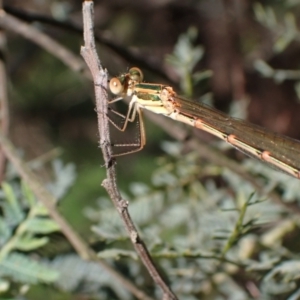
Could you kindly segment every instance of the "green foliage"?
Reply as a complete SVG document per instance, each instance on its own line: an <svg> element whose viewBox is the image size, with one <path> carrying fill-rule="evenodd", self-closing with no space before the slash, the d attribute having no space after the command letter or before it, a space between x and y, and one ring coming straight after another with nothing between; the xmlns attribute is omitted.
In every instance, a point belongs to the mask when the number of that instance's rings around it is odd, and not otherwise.
<svg viewBox="0 0 300 300"><path fill-rule="evenodd" d="M107 290L108 287L115 292L115 298L124 299L132 299L127 290L124 289L120 283L103 269L99 263L85 261L81 259L76 255L69 254L71 255L57 256L50 264L51 268L59 272L62 280L56 282L57 287L65 291L75 291L80 286L83 291L99 299L111 299ZM132 264L132 269L136 269L136 263ZM105 287L102 290L101 287Z"/></svg>
<svg viewBox="0 0 300 300"><path fill-rule="evenodd" d="M17 253L11 253L5 257L5 259L1 261L0 268L0 277L4 278L8 277L13 278L14 281L21 283L31 284L42 283L52 283L58 280L59 276L58 272L39 262L25 255Z"/></svg>
<svg viewBox="0 0 300 300"><path fill-rule="evenodd" d="M285 81L286 80L298 80L300 77L300 71L296 70L280 70L272 68L272 67L265 62L261 60L257 60L254 65L256 70L262 75L267 78L273 78L276 83L281 83Z"/></svg>
<svg viewBox="0 0 300 300"><path fill-rule="evenodd" d="M75 165L71 163L64 165L62 161L60 160L54 160L52 164L54 176L54 180L50 183L48 184L48 188L53 195L58 199L61 199L66 193L73 184L74 184L76 177Z"/></svg>
<svg viewBox="0 0 300 300"><path fill-rule="evenodd" d="M300 80L299 82L300 76L300 71L298 70L291 70L275 69L265 62L261 60L257 60L254 64L255 69L263 76L267 78L273 78L275 82L279 84L287 80L291 80L295 81L294 87L298 97L300 100Z"/></svg>
<svg viewBox="0 0 300 300"><path fill-rule="evenodd" d="M202 59L204 54L204 50L202 46L195 46L194 44L197 37L197 28L192 27L185 33L180 35L178 39L177 43L174 48L173 54L167 55L166 60L170 65L172 65L178 74L180 79L180 86L183 93L187 96L192 96L193 92L194 86L198 84L201 80L206 79L212 75L212 72L208 70L206 71L197 72L193 73L193 71L198 62Z"/></svg>
<svg viewBox="0 0 300 300"><path fill-rule="evenodd" d="M47 244L49 239L44 235L54 232L59 231L59 228L53 220L49 218L48 213L42 205L38 203L29 188L23 183L21 187L4 182L3 181L2 186L3 199L0 202L3 209L3 216L0 217L0 229L1 235L0 246L0 278L4 279L9 278L16 282L29 284L33 284L41 282L48 283L56 281L59 274L43 264L43 263L33 258L28 255L16 252L17 251L29 252L37 249ZM22 196L22 202L20 199Z"/></svg>
<svg viewBox="0 0 300 300"><path fill-rule="evenodd" d="M273 50L278 53L284 51L290 43L294 40L299 37L299 31L297 27L295 17L292 13L288 12L285 13L282 21L278 21L274 9L271 7L265 7L259 3L255 3L253 7L256 18L260 23L269 29L275 34L275 41L274 45Z"/></svg>
<svg viewBox="0 0 300 300"><path fill-rule="evenodd" d="M300 35L300 31L297 25L295 15L291 12L287 11L278 18L274 9L270 6L264 6L260 3L255 3L253 7L254 11L257 21L270 30L273 36L273 51L277 54L284 52L289 45L293 42L299 40ZM277 70L273 68L266 62L261 60L257 60L254 64L255 69L261 74L265 77L269 78L273 78L276 83L281 83L287 80L291 80L295 81L295 90L300 100L300 71L296 70L287 70L281 69ZM293 5L291 2L287 7L287 9ZM279 12L282 14L282 8Z"/></svg>
<svg viewBox="0 0 300 300"><path fill-rule="evenodd" d="M287 291L296 293L298 277L296 273L298 261L293 266L286 254L294 250L281 244L287 232L299 231L299 222L294 219L285 224L284 217L286 213L284 207L266 200L266 195L253 194L254 187L234 172L222 167L213 167L194 151L182 156L182 149L179 143L165 143L163 148L168 150L168 157L162 157L157 162L159 166L152 176L152 184L131 183L131 196L123 194L123 199L131 199L129 210L152 254L168 274L174 290L181 299L197 299L202 295L202 299L216 299L217 295L225 294L224 299L248 299L247 293L237 284L235 277L240 273L244 273L244 280L259 280L261 284L260 292L264 299L272 299L276 295L286 295ZM92 228L106 244L105 250L99 252L100 257L113 257L128 265L134 263L135 257L131 251L131 245L115 210L107 199L101 198L98 202L98 208L86 208L86 215L97 224ZM292 201L284 194L290 194L290 198L300 194L299 182L258 162L253 163L253 160L245 160L244 169L262 179L267 192L271 189L278 188L282 191L283 201ZM217 176L222 178L225 184L217 187L213 179ZM267 228L269 223L276 224L273 228Z"/></svg>

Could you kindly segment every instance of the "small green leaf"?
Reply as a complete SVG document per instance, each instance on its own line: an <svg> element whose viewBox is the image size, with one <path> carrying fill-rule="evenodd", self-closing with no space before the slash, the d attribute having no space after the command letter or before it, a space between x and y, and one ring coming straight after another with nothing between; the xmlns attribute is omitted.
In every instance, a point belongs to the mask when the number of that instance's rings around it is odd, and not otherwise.
<svg viewBox="0 0 300 300"><path fill-rule="evenodd" d="M22 254L17 253L13 253L8 255L5 260L1 261L0 266L0 277L8 277L14 279L14 281L31 284L40 283L38 282L51 283L57 281L59 274L58 272L45 265L38 261L30 258Z"/></svg>
<svg viewBox="0 0 300 300"><path fill-rule="evenodd" d="M18 239L17 243L15 243L15 248L19 250L26 251L30 251L41 247L48 243L49 239L47 237L37 238L28 235Z"/></svg>
<svg viewBox="0 0 300 300"><path fill-rule="evenodd" d="M26 230L33 233L37 233L46 234L51 233L57 231L61 230L60 229L57 223L50 219L35 218L27 220L24 224L25 230Z"/></svg>
<svg viewBox="0 0 300 300"><path fill-rule="evenodd" d="M293 40L295 37L296 36L287 33L284 35L282 35L279 37L278 38L273 47L273 48L276 53L280 53L284 51L289 45Z"/></svg>
<svg viewBox="0 0 300 300"><path fill-rule="evenodd" d="M270 67L267 63L262 60L256 60L254 63L254 68L265 77L269 77L273 76L274 73L274 69Z"/></svg>
<svg viewBox="0 0 300 300"><path fill-rule="evenodd" d="M10 232L13 230L11 230L6 222L4 222L3 218L0 217L0 245L3 245L10 237L12 233Z"/></svg>
<svg viewBox="0 0 300 300"><path fill-rule="evenodd" d="M35 216L45 217L49 216L49 213L46 207L42 204L38 202L38 203L35 204L34 208L34 212Z"/></svg>
<svg viewBox="0 0 300 300"><path fill-rule="evenodd" d="M33 193L26 183L23 181L22 180L21 186L22 192L24 196L25 200L26 200L30 207L34 207L32 206L36 205L36 201L37 202L35 197Z"/></svg>
<svg viewBox="0 0 300 300"><path fill-rule="evenodd" d="M24 215L20 206L16 198L15 194L11 185L3 181L2 185L2 189L5 195L6 200L3 204L3 208L5 219L9 221L13 224L18 224L24 217Z"/></svg>
<svg viewBox="0 0 300 300"><path fill-rule="evenodd" d="M211 77L212 77L213 73L211 70L207 70L205 71L199 72L195 72L192 76L194 83L196 84L201 81L205 79L207 79Z"/></svg>

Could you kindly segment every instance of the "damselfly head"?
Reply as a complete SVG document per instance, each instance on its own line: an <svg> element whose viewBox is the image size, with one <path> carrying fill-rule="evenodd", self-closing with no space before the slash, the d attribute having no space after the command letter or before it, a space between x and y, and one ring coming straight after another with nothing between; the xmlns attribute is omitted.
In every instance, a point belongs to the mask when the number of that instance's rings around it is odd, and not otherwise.
<svg viewBox="0 0 300 300"><path fill-rule="evenodd" d="M139 83L143 81L143 73L140 69L136 67L133 67L129 69L129 73L130 79L134 81L139 82Z"/></svg>
<svg viewBox="0 0 300 300"><path fill-rule="evenodd" d="M121 82L119 78L115 77L110 80L109 87L111 92L116 95L120 95L124 90L124 86Z"/></svg>

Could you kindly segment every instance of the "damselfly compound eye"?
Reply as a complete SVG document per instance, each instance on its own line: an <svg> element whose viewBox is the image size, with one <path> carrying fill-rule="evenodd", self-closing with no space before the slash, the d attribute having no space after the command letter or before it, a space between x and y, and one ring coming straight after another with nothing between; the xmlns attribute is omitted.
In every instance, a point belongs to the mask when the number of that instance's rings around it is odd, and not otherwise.
<svg viewBox="0 0 300 300"><path fill-rule="evenodd" d="M143 80L143 73L139 68L135 67L134 67L129 70L129 74L131 79L138 82L142 82Z"/></svg>
<svg viewBox="0 0 300 300"><path fill-rule="evenodd" d="M124 89L124 87L118 78L115 77L111 79L109 85L110 90L113 94L118 95L122 93Z"/></svg>

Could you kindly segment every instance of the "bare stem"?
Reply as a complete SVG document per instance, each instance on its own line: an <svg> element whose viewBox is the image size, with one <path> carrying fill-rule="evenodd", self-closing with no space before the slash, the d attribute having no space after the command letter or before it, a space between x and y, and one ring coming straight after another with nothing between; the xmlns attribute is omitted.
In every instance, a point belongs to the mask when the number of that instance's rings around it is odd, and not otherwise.
<svg viewBox="0 0 300 300"><path fill-rule="evenodd" d="M107 172L106 171L107 177L102 184L105 188L124 223L126 230L137 253L155 282L160 286L163 291L163 299L177 299L167 284L166 284L154 263L152 258L149 253L134 224L128 211L128 201L122 199L118 188L116 178L115 161L112 155L109 130L109 122L107 116L107 106L108 102L107 87L107 72L102 67L96 51L93 29L93 1L84 1L83 6L84 40L85 44L81 48L81 53L91 71L94 82L95 89L96 107L98 122L98 127L100 139L100 145L103 155Z"/></svg>
<svg viewBox="0 0 300 300"><path fill-rule="evenodd" d="M152 298L146 295L138 289L128 280L113 269L105 262L99 259L94 251L90 249L83 239L78 235L68 223L59 213L56 208L56 199L44 188L43 184L19 157L14 147L8 139L1 134L0 135L0 142L1 148L7 158L13 165L20 176L26 183L34 193L38 199L47 209L50 215L59 225L62 232L82 259L94 261L115 278L134 295L139 299L146 300L152 300Z"/></svg>
<svg viewBox="0 0 300 300"><path fill-rule="evenodd" d="M6 50L6 36L4 31L1 27L0 32L0 129L3 135L7 135L9 128L9 111L8 104L7 87L6 64L5 56ZM3 180L5 171L6 158L2 150L0 148L0 183ZM0 0L0 10L3 4Z"/></svg>
<svg viewBox="0 0 300 300"><path fill-rule="evenodd" d="M20 159L14 146L5 136L8 126L8 118L6 114L6 110L3 111L3 100L7 101L6 84L6 76L3 62L0 58L0 106L1 112L0 129L0 149L5 156L12 164L20 176L26 183L34 193L39 201L46 207L51 218L56 221L63 233L82 259L93 261L101 266L103 269L117 280L138 299L145 300L154 300L143 292L136 287L132 283L116 271L108 264L104 261L100 260L97 255L77 233L73 229L70 225L57 210L56 205L57 201L50 192L45 189L43 183L32 171L25 162ZM83 69L87 69L80 59L52 39L37 30L31 26L21 22L17 19L8 15L0 8L0 27L15 31L30 39L43 47L48 51L63 61L74 71L79 71ZM2 39L1 43L0 52L2 49ZM85 73L90 77L90 72Z"/></svg>

